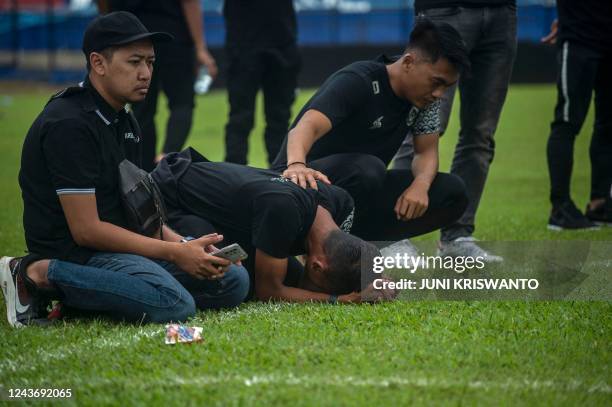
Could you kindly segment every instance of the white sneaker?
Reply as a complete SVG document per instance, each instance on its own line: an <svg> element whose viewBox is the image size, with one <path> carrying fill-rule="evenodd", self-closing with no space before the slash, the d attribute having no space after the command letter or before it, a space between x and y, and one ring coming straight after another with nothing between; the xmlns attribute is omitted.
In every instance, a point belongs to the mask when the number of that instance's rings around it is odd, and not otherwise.
<svg viewBox="0 0 612 407"><path fill-rule="evenodd" d="M25 282L19 272L20 264L22 258L2 257L0 260L0 286L4 295L7 314L7 319L10 325L14 327L21 327L32 324L44 324L46 315L44 312L47 307L39 301L39 299L29 294L25 286Z"/></svg>
<svg viewBox="0 0 612 407"><path fill-rule="evenodd" d="M482 257L486 263L498 263L503 262L503 257L489 253L485 250L476 244L477 239L473 237L470 236L466 237L460 237L449 242L439 242L438 246L437 255L443 257L449 256L452 257L470 257L474 258L478 257Z"/></svg>

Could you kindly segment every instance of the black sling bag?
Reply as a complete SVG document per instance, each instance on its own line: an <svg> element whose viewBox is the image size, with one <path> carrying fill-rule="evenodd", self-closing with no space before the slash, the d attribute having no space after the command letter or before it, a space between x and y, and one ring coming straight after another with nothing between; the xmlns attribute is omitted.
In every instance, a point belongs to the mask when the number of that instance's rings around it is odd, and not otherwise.
<svg viewBox="0 0 612 407"><path fill-rule="evenodd" d="M119 165L119 170L120 188L123 205L130 229L135 232L147 236L153 236L159 229L162 240L163 238L161 227L167 222L167 213L160 190L152 178L149 173L139 168L129 160L125 159Z"/></svg>

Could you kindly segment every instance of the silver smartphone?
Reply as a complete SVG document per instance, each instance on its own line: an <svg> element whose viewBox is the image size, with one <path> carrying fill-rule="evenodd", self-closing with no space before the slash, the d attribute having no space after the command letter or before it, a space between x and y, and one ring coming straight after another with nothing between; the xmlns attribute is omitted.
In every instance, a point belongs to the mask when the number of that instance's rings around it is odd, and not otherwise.
<svg viewBox="0 0 612 407"><path fill-rule="evenodd" d="M235 243L218 250L218 251L210 253L211 255L222 258L226 259L232 262L242 261L248 257L247 253L241 248L239 244Z"/></svg>

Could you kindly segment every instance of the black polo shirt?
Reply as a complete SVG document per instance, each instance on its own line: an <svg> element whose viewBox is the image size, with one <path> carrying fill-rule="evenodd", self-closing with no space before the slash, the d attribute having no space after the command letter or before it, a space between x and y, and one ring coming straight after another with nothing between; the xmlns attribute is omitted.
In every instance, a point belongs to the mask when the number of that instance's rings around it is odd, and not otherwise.
<svg viewBox="0 0 612 407"><path fill-rule="evenodd" d="M64 260L82 264L86 263L94 251L78 246L72 237L58 197L64 194L95 194L100 220L126 228L127 222L121 204L119 188L118 165L125 157L140 166L140 132L132 115L125 110L115 111L86 80L77 87L67 88L52 97L30 128L23 145L19 178L24 204L23 220L26 242L29 252L48 258Z"/></svg>
<svg viewBox="0 0 612 407"><path fill-rule="evenodd" d="M328 78L302 109L291 126L295 127L305 112L311 109L321 112L329 119L332 125L332 129L314 143L306 158L308 162L337 153L362 153L374 155L388 165L409 133L416 137L439 132L440 125L439 114L439 100L421 110L395 94L391 86L386 65L395 61L383 55L374 60L356 62L343 68ZM281 171L287 166L287 136L273 164L274 169Z"/></svg>

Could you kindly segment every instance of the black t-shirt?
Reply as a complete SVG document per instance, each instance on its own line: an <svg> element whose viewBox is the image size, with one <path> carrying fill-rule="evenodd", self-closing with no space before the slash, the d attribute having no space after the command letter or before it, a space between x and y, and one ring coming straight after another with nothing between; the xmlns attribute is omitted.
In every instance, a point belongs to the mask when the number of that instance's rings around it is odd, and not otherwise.
<svg viewBox="0 0 612 407"><path fill-rule="evenodd" d="M86 263L93 254L92 250L78 246L72 237L59 200L59 194L95 194L100 219L125 228L127 223L121 203L118 181L118 165L125 157L140 166L140 134L135 120L124 110L117 112L104 100L86 80L81 86L68 88L53 96L30 128L23 145L19 178L24 204L23 220L26 242L29 251L44 257L69 261L81 264Z"/></svg>
<svg viewBox="0 0 612 407"><path fill-rule="evenodd" d="M323 113L331 122L333 128L314 143L307 157L307 162L338 153L365 153L374 155L381 159L385 164L389 164L411 128L413 136L439 132L439 101L435 102L420 111L409 102L396 96L391 87L386 65L392 61L383 55L375 60L356 62L338 71L328 78L302 109L291 126L293 129L307 110L313 109ZM287 154L287 138L286 138L273 164L273 168L280 170L286 166Z"/></svg>
<svg viewBox="0 0 612 407"><path fill-rule="evenodd" d="M508 5L515 5L517 0L415 0L414 5L415 13L419 13L421 11L434 8L453 7L466 7L470 8L485 7L492 7Z"/></svg>
<svg viewBox="0 0 612 407"><path fill-rule="evenodd" d="M137 16L149 31L160 31L167 32L173 35L175 42L192 44L193 42L181 4L181 0L110 0L110 7L112 11L122 10L131 12Z"/></svg>
<svg viewBox="0 0 612 407"><path fill-rule="evenodd" d="M341 229L348 232L352 225L354 204L349 194L341 188L319 183L319 190L303 189L272 171L223 162L210 162L204 159L195 150L189 149L181 153L171 153L156 168L152 173L153 178L159 186L166 204L171 208L177 208L207 220L224 236L226 243L238 243L253 257L256 248L276 258L283 258L304 253L304 241L313 223L318 205L327 209Z"/></svg>
<svg viewBox="0 0 612 407"><path fill-rule="evenodd" d="M225 0L223 11L226 25L226 45L230 46L253 47L257 48L264 47L280 47L297 43L297 26L293 0Z"/></svg>
<svg viewBox="0 0 612 407"><path fill-rule="evenodd" d="M588 47L607 53L612 53L612 1L608 0L557 0L558 15L559 23L559 37L557 44L561 46L566 41L576 41Z"/></svg>

